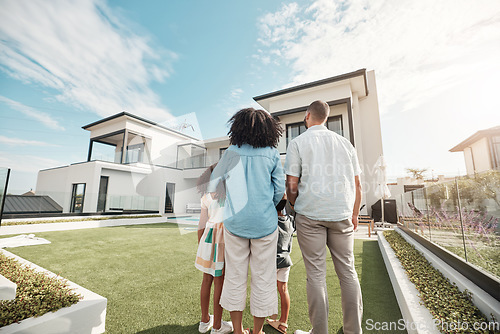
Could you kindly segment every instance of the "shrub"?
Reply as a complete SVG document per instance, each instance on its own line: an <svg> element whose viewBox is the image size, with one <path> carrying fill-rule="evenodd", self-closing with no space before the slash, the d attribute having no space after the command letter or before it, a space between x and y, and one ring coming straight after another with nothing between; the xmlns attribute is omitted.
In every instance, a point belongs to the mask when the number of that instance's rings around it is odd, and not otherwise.
<svg viewBox="0 0 500 334"><path fill-rule="evenodd" d="M17 284L16 297L14 300L0 301L0 327L5 326L32 317L37 317L49 312L53 312L59 309L70 306L78 302L83 297L69 290L67 281L56 277L50 277L45 273L39 272L32 268L22 265L17 261L0 252L0 274L11 281Z"/></svg>
<svg viewBox="0 0 500 334"><path fill-rule="evenodd" d="M429 263L425 257L410 244L398 233L394 231L385 231L384 236L391 246L406 272L410 280L415 286L418 291L423 304L430 312L438 324L449 324L446 326L437 326L442 333L493 333L493 331L471 331L474 324L478 324L487 323L488 321L471 301L471 293L468 291L461 292L454 282L453 284ZM466 324L470 327L467 329L460 327L455 329L452 324Z"/></svg>

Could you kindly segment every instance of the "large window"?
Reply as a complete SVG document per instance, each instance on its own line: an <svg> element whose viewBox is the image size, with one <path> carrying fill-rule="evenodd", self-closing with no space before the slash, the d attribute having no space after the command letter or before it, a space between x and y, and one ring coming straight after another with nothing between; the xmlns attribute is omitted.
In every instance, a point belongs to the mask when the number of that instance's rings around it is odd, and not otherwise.
<svg viewBox="0 0 500 334"><path fill-rule="evenodd" d="M140 144L131 145L127 146L127 148L126 163L139 163L143 162L144 148L145 147L144 143L140 143Z"/></svg>
<svg viewBox="0 0 500 334"><path fill-rule="evenodd" d="M300 123L287 124L286 131L287 147L289 142L298 136L306 131L305 126L303 122L298 122ZM325 124L325 125L329 130L333 131L342 136L343 134L342 115L330 116Z"/></svg>
<svg viewBox="0 0 500 334"><path fill-rule="evenodd" d="M70 212L77 213L82 213L83 211L84 200L85 194L85 188L86 184L84 183L79 183L77 184L73 184L72 192L71 205Z"/></svg>
<svg viewBox="0 0 500 334"><path fill-rule="evenodd" d="M219 151L219 159L222 158L222 157L224 153L227 149L229 147L223 147L225 148L220 148Z"/></svg>
<svg viewBox="0 0 500 334"><path fill-rule="evenodd" d="M342 136L344 136L343 130L342 117L341 115L337 115L335 116L329 117L326 123L327 128L332 131L333 131Z"/></svg>

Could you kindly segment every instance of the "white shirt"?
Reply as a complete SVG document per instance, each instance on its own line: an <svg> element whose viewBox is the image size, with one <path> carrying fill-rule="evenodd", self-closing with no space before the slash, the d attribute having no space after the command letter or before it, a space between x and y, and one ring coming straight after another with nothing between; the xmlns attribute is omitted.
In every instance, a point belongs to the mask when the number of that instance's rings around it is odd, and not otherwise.
<svg viewBox="0 0 500 334"><path fill-rule="evenodd" d="M218 223L223 222L223 203L219 202L219 200L213 198L211 193L205 193L201 199L201 209L208 209L208 221L203 224L199 224L198 229L202 229L206 228L207 222L212 223Z"/></svg>
<svg viewBox="0 0 500 334"><path fill-rule="evenodd" d="M285 166L285 174L292 176L299 177L298 194L294 207L295 211L313 220L328 221L339 221L353 217L352 216L355 199L355 176L360 175L361 171L355 149L347 139L329 130L323 125L315 125L289 143L287 150Z"/></svg>

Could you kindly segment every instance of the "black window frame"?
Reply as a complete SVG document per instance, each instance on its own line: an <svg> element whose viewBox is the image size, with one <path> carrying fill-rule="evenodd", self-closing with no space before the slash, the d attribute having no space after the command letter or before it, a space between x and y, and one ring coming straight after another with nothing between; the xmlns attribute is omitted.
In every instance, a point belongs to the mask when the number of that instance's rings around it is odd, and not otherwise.
<svg viewBox="0 0 500 334"><path fill-rule="evenodd" d="M219 148L219 159L223 157L222 156L224 153L228 148L229 147L222 147L224 148Z"/></svg>
<svg viewBox="0 0 500 334"><path fill-rule="evenodd" d="M86 183L73 183L72 186L72 194L71 199L70 212L73 213L83 213L84 204L85 199L86 187ZM76 194L78 186L79 185L83 185L83 191L81 205L81 211L77 212L75 210L76 198Z"/></svg>
<svg viewBox="0 0 500 334"><path fill-rule="evenodd" d="M289 142L293 139L289 139L289 134L288 136L289 131L289 127L294 126L299 126L299 135L303 133L304 132L300 133L300 126L304 126L304 122L294 122L296 123L292 123L286 124L286 147L288 147ZM328 122L329 122L333 119L339 119L340 121L342 135L341 133L340 135L344 136L344 132L343 119L342 114L338 114L340 115L336 115L328 117L327 122L326 120L325 126L330 130L328 127Z"/></svg>

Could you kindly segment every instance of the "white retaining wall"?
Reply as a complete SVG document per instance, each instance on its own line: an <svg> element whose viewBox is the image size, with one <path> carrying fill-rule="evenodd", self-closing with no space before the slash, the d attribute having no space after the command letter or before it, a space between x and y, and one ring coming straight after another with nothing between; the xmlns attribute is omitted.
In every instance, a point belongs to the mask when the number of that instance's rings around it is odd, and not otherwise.
<svg viewBox="0 0 500 334"><path fill-rule="evenodd" d="M490 320L490 314L494 315L495 319L500 319L500 302L498 301L467 278L450 266L445 262L416 241L402 230L398 228L394 229L409 243L413 245L417 250L421 252L428 261L447 278L452 282L456 283L457 287L462 291L466 289L472 293L472 300L475 306Z"/></svg>
<svg viewBox="0 0 500 334"><path fill-rule="evenodd" d="M97 334L104 333L107 303L107 299L70 281L67 281L70 289L74 289L74 292L83 296L83 299L76 304L59 310L55 312L50 312L38 317L26 319L18 323L13 324L0 328L1 334L9 334L13 333L20 334L58 334L69 333L82 334L86 333ZM27 265L38 271L47 273L50 276L57 277L57 275L40 267L5 250L0 250L7 256L13 258L22 264Z"/></svg>
<svg viewBox="0 0 500 334"><path fill-rule="evenodd" d="M384 237L382 233L378 233L378 242L399 306L404 319L407 324L406 329L409 334L439 334L439 330L435 327L432 315L427 308L420 304L421 300L413 283L409 280L405 270L401 265L399 260L389 244Z"/></svg>

